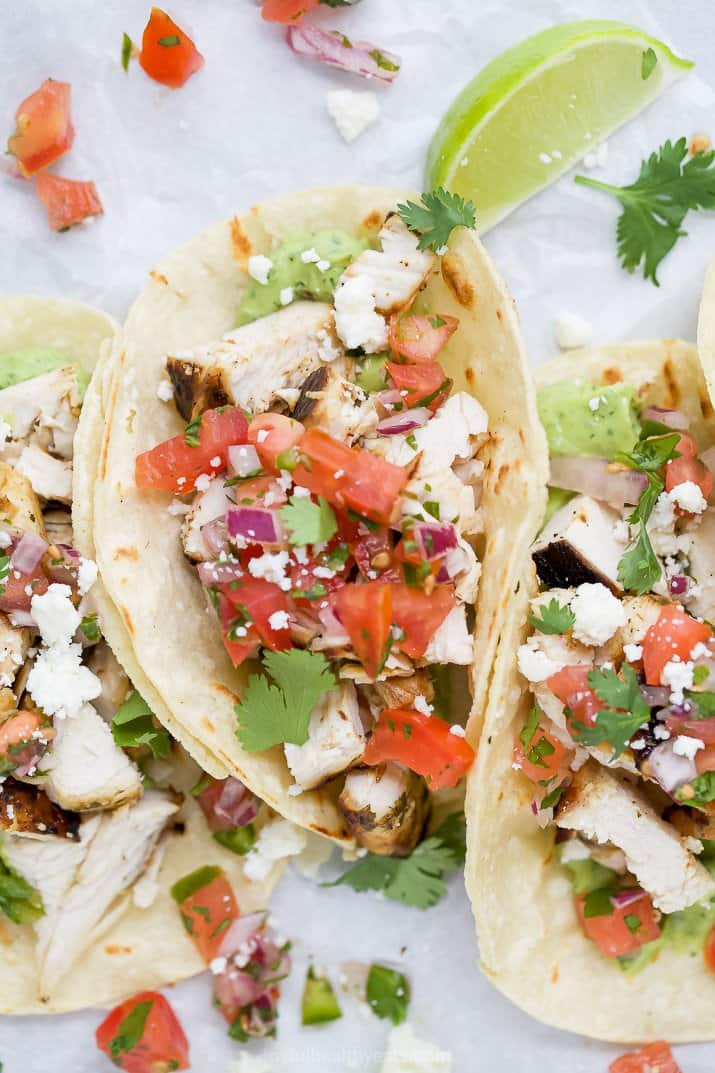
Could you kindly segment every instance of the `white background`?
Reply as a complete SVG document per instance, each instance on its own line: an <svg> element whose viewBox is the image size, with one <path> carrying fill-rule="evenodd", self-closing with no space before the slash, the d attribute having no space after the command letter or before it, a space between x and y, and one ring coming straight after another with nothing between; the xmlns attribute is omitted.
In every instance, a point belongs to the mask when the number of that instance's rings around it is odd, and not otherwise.
<svg viewBox="0 0 715 1073"><path fill-rule="evenodd" d="M148 0L0 0L0 144L9 133L16 104L48 75L72 82L76 142L57 170L70 177L95 180L107 214L91 226L52 236L29 185L0 175L0 292L35 292L83 299L122 317L156 259L209 223L277 193L344 181L420 187L426 147L439 118L460 87L499 50L548 25L579 17L618 17L658 33L699 65L692 75L610 142L608 164L596 177L618 182L635 179L640 159L668 137L715 131L715 94L708 88L715 51L715 14L711 1L570 0L366 0L354 10L327 11L324 21L400 54L405 61L396 85L380 92L382 119L350 147L342 142L325 111L325 90L336 87L365 88L360 81L293 56L276 28L261 22L254 0L176 0L171 12L194 37L206 60L205 69L177 93L151 83L135 63L127 77L118 63L123 30L139 41L149 8ZM341 960L391 960L406 967L414 989L410 1018L417 1031L454 1052L454 1073L603 1073L619 1050L548 1030L511 1006L479 976L473 923L460 878L454 877L448 898L426 914L345 890L325 890L293 873L277 891L272 908L282 930L294 940L296 967L282 999L279 1041L257 1049L271 1059L274 1072L311 1071L378 1073L388 1026L345 998L343 1020L325 1028L300 1029L299 1001L307 958L313 956L336 977ZM570 175L505 220L486 240L516 295L533 361L553 354L553 314L562 308L579 312L593 322L596 342L660 335L694 337L698 293L707 261L715 249L715 220L702 214L686 221L690 232L661 269L661 289L621 272L615 257L616 203L574 185ZM102 1015L91 1011L61 1018L0 1020L0 1056L6 1073L98 1073L111 1067L94 1049L93 1032ZM190 1037L195 1072L225 1073L240 1051L209 1004L209 983L204 977L175 988L170 995ZM715 1045L676 1048L683 1073L714 1073Z"/></svg>

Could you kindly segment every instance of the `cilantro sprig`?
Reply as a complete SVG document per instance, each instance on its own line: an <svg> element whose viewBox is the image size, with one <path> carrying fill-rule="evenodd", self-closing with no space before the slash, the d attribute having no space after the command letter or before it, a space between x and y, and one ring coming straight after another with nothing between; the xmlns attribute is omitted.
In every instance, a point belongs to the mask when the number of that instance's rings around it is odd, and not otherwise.
<svg viewBox="0 0 715 1073"><path fill-rule="evenodd" d="M410 999L410 988L408 980L402 972L374 962L370 967L367 978L366 993L367 1004L378 1018L390 1020L395 1026L405 1022Z"/></svg>
<svg viewBox="0 0 715 1073"><path fill-rule="evenodd" d="M323 497L319 497L319 502L315 503L307 496L293 496L287 505L279 511L279 515L288 533L290 542L295 545L311 545L329 540L337 531L338 525L333 509Z"/></svg>
<svg viewBox="0 0 715 1073"><path fill-rule="evenodd" d="M665 485L660 472L667 462L678 456L677 447L680 437L677 432L639 440L631 452L617 454L616 461L645 474L647 481L646 487L641 494L635 509L628 519L630 523L639 525L639 533L636 542L622 557L618 565L618 577L626 589L635 591L639 596L650 591L662 575L662 567L653 549L647 530L647 522Z"/></svg>
<svg viewBox="0 0 715 1073"><path fill-rule="evenodd" d="M580 175L574 177L577 183L609 193L621 203L622 211L617 224L618 255L624 268L631 273L642 266L644 280L650 278L658 287L657 268L679 239L687 234L681 226L689 210L715 209L715 151L698 152L684 164L688 151L686 138L682 137L673 143L669 140L642 162L638 178L634 183L620 187ZM643 77L649 77L649 65L644 56Z"/></svg>
<svg viewBox="0 0 715 1073"><path fill-rule="evenodd" d="M606 742L612 746L614 762L620 757L634 735L650 719L650 709L642 694L640 686L634 671L627 663L622 666L622 679L610 668L594 668L588 675L588 683L596 694L608 707L600 710L595 718L595 726L589 727L582 722L571 720L575 740L586 747L596 747Z"/></svg>
<svg viewBox="0 0 715 1073"><path fill-rule="evenodd" d="M337 682L323 654L297 649L266 653L263 658L264 667L272 679L272 684L264 675L252 674L240 702L235 708L238 719L237 736L242 746L249 752L263 751L281 743L304 744L308 737L311 712L323 695L337 688Z"/></svg>
<svg viewBox="0 0 715 1073"><path fill-rule="evenodd" d="M456 813L450 816L406 858L393 858L369 853L353 865L335 881L325 886L347 885L356 891L379 891L389 899L422 909L433 907L448 891L443 877L463 864L465 856L466 832L464 814Z"/></svg>
<svg viewBox="0 0 715 1073"><path fill-rule="evenodd" d="M534 614L528 616L529 624L543 634L556 635L564 634L575 624L575 615L567 606L560 604L556 598L552 598L548 605L543 604L539 607L540 617Z"/></svg>
<svg viewBox="0 0 715 1073"><path fill-rule="evenodd" d="M397 206L398 214L410 231L420 235L418 246L422 250L429 249L436 252L446 245L454 228L458 226L476 227L476 211L472 202L440 187L422 195L422 205L410 201Z"/></svg>
<svg viewBox="0 0 715 1073"><path fill-rule="evenodd" d="M136 689L117 710L112 719L111 729L114 740L121 747L135 747L148 746L154 758L166 758L170 751L170 740L167 731L154 725L152 711Z"/></svg>

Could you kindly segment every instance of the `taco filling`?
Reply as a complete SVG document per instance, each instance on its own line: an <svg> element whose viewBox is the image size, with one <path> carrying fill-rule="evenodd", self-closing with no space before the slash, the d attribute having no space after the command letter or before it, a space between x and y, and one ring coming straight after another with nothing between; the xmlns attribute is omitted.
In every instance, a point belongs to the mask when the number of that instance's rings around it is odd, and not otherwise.
<svg viewBox="0 0 715 1073"><path fill-rule="evenodd" d="M437 695L447 667L467 669L473 662L473 617L480 572L477 550L483 528L479 502L484 468L479 452L488 439L487 413L469 392L453 391L439 354L459 328L459 319L420 305L420 292L441 261L396 214L389 214L373 243L336 230L289 235L270 255L252 255L237 317L240 326L216 342L168 356L158 397L174 403L186 424L185 431L136 457L135 483L148 496L156 489L176 495L169 511L183 514L182 551L194 565L215 617L216 645L223 644L234 667L260 657L263 669L250 677L237 706L238 740L249 753L281 747L292 778L291 796L332 784L350 832L361 846L382 854L409 854L426 826L429 792L458 784L475 757L464 731L470 700L459 715Z"/></svg>
<svg viewBox="0 0 715 1073"><path fill-rule="evenodd" d="M513 764L532 783L534 822L556 826L557 853L571 880L580 925L604 956L618 960L623 971L634 972L654 958L665 941L690 954L702 950L715 918L715 590L715 508L713 504L713 449L701 450L684 413L640 405L635 389L626 383L603 385L572 382L551 383L540 390L539 408L551 452L551 486L559 491L556 505L531 552L541 589L531 601L528 638L518 651L518 669L529 684L533 702L514 742Z"/></svg>

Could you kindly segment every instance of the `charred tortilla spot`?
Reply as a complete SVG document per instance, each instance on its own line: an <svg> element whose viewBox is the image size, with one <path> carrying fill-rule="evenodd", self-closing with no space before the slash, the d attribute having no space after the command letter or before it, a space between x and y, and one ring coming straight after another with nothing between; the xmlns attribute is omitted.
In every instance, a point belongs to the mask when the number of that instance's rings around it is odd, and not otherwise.
<svg viewBox="0 0 715 1073"><path fill-rule="evenodd" d="M136 632L130 613L124 605L120 605L120 609L124 620L128 630L132 637L134 637Z"/></svg>
<svg viewBox="0 0 715 1073"><path fill-rule="evenodd" d="M162 274L153 269L149 273L150 277L157 283L164 286L168 286L168 279Z"/></svg>
<svg viewBox="0 0 715 1073"><path fill-rule="evenodd" d="M623 376L621 370L616 367L608 367L603 374L603 382L607 385L611 385L619 383L623 380Z"/></svg>
<svg viewBox="0 0 715 1073"><path fill-rule="evenodd" d="M203 716L201 719L202 726L204 726L211 734L215 733L216 728L206 716Z"/></svg>
<svg viewBox="0 0 715 1073"><path fill-rule="evenodd" d="M465 377L467 381L472 386L476 378L476 374L474 370L471 366L467 366L465 373Z"/></svg>
<svg viewBox="0 0 715 1073"><path fill-rule="evenodd" d="M229 699L231 703L236 703L239 698L231 691L220 683L212 683L210 686L215 692Z"/></svg>
<svg viewBox="0 0 715 1073"><path fill-rule="evenodd" d="M663 376L668 393L668 399L666 406L669 408L677 409L680 404L681 399L681 395L677 379L676 372L669 357L664 363L662 369Z"/></svg>
<svg viewBox="0 0 715 1073"><path fill-rule="evenodd" d="M557 964L553 966L551 974L551 982L555 984L558 982L559 976L559 965Z"/></svg>
<svg viewBox="0 0 715 1073"><path fill-rule="evenodd" d="M704 419L710 421L715 415L715 410L707 392L700 389L699 392L699 398L701 413Z"/></svg>
<svg viewBox="0 0 715 1073"><path fill-rule="evenodd" d="M379 231L383 222L383 214L377 210L373 210L366 216L362 222L362 226L365 230L372 231Z"/></svg>
<svg viewBox="0 0 715 1073"><path fill-rule="evenodd" d="M63 809L52 801L41 788L8 778L0 787L0 829L18 833L50 835L75 840L78 836L80 818L79 813Z"/></svg>
<svg viewBox="0 0 715 1073"><path fill-rule="evenodd" d="M252 244L239 219L234 216L230 223L231 248L233 257L242 267L246 267L248 259L252 253Z"/></svg>
<svg viewBox="0 0 715 1073"><path fill-rule="evenodd" d="M180 415L187 421L206 410L228 404L230 400L223 388L219 372L208 372L195 363L170 357L166 361L167 371L174 390L175 402Z"/></svg>
<svg viewBox="0 0 715 1073"><path fill-rule="evenodd" d="M497 307L496 314L497 318L501 323L503 320L503 314L501 309Z"/></svg>
<svg viewBox="0 0 715 1073"><path fill-rule="evenodd" d="M105 946L105 951L109 956L120 955L129 955L133 952L133 948L130 946L115 944L110 944Z"/></svg>
<svg viewBox="0 0 715 1073"><path fill-rule="evenodd" d="M303 421L314 411L318 400L311 395L325 390L329 377L328 367L323 365L312 372L304 381L300 389L300 395L291 415L295 420Z"/></svg>
<svg viewBox="0 0 715 1073"><path fill-rule="evenodd" d="M114 557L116 561L122 559L126 559L132 561L139 561L139 553L137 549L133 547L121 547L116 549Z"/></svg>
<svg viewBox="0 0 715 1073"><path fill-rule="evenodd" d="M461 258L451 251L443 255L441 267L442 275L445 282L459 304L468 310L476 305L476 294L468 272Z"/></svg>
<svg viewBox="0 0 715 1073"><path fill-rule="evenodd" d="M502 491L504 483L510 471L510 467L508 463L503 463L499 468L494 486L494 490L495 494L499 494Z"/></svg>

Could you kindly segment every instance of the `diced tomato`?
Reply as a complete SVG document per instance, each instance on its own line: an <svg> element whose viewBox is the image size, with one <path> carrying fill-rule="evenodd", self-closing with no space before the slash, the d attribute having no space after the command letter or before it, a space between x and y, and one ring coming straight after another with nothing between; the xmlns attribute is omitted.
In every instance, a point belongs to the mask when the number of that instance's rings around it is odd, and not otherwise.
<svg viewBox="0 0 715 1073"><path fill-rule="evenodd" d="M525 747L518 735L515 740L513 754L514 766L518 768L536 785L563 773L571 753L557 737L539 723L536 727L529 743Z"/></svg>
<svg viewBox="0 0 715 1073"><path fill-rule="evenodd" d="M354 561L346 543L334 536L323 551L317 556L306 553L305 562L296 562L290 566L290 575L292 587L292 596L297 606L312 610L319 606L322 600L336 592L346 584L346 576L351 571ZM322 576L325 568L331 571L333 576Z"/></svg>
<svg viewBox="0 0 715 1073"><path fill-rule="evenodd" d="M214 779L204 775L198 787L192 791L207 821L207 825L212 832L232 830L246 825L255 817L260 803L240 780L232 776L222 779Z"/></svg>
<svg viewBox="0 0 715 1073"><path fill-rule="evenodd" d="M248 442L255 446L261 462L266 469L277 470L287 468L286 463L290 457L290 451L300 443L305 431L304 426L299 422L285 415L272 413L266 413L253 418L248 429Z"/></svg>
<svg viewBox="0 0 715 1073"><path fill-rule="evenodd" d="M715 771L715 746L708 743L704 748L697 751L695 757L695 764L698 775L703 774L709 771ZM699 731L692 736L699 736Z"/></svg>
<svg viewBox="0 0 715 1073"><path fill-rule="evenodd" d="M193 940L200 955L207 964L217 956L227 929L240 914L231 884L221 869L215 866L205 866L180 879L171 887L171 895L178 905L184 927Z"/></svg>
<svg viewBox="0 0 715 1073"><path fill-rule="evenodd" d="M35 185L37 196L47 210L49 226L54 232L63 232L90 217L102 215L104 210L93 182L72 180L44 172L38 175Z"/></svg>
<svg viewBox="0 0 715 1073"><path fill-rule="evenodd" d="M45 751L47 741L39 738L33 738L33 734L46 722L39 713L32 711L20 711L0 725L0 757L3 762L3 774L7 773L10 764L15 768L31 768ZM48 726L46 732L48 738L54 736L54 731Z"/></svg>
<svg viewBox="0 0 715 1073"><path fill-rule="evenodd" d="M279 614L281 618L290 613L291 605L288 595L276 585L262 578L247 577L222 586L222 591L235 609L246 609L249 621L254 624L263 644L273 650L283 650L292 647L290 627L287 622L282 626L271 625L272 615Z"/></svg>
<svg viewBox="0 0 715 1073"><path fill-rule="evenodd" d="M287 500L286 494L281 486L273 476L268 475L244 479L233 486L237 506L254 506L263 507L266 496L270 494L270 506L273 507L285 504Z"/></svg>
<svg viewBox="0 0 715 1073"><path fill-rule="evenodd" d="M30 612L32 596L45 594L49 586L49 581L42 571L42 567L39 563L31 574L25 574L10 568L7 577L3 583L4 589L0 593L0 611L7 613L14 611Z"/></svg>
<svg viewBox="0 0 715 1073"><path fill-rule="evenodd" d="M453 383L451 379L447 378L440 364L434 360L414 365L387 362L386 367L392 379L396 389L403 393L404 404L408 408L427 406L433 413L442 405L448 395Z"/></svg>
<svg viewBox="0 0 715 1073"><path fill-rule="evenodd" d="M163 10L153 7L143 34L139 62L144 71L155 81L172 88L180 88L195 73L203 67L205 61L192 40Z"/></svg>
<svg viewBox="0 0 715 1073"><path fill-rule="evenodd" d="M353 556L361 574L369 580L375 579L375 575L382 575L391 569L393 560L390 530L385 527L380 527L374 530L368 530L358 536L353 545Z"/></svg>
<svg viewBox="0 0 715 1073"><path fill-rule="evenodd" d="M282 23L299 23L305 14L318 6L321 0L263 0L262 15L263 19Z"/></svg>
<svg viewBox="0 0 715 1073"><path fill-rule="evenodd" d="M191 422L186 432L174 437L139 455L136 460L135 473L136 484L141 489L158 489L183 495L194 490L197 478L205 474L217 474L225 469L228 446L246 443L248 424L242 411L236 407L228 406L204 412L197 422Z"/></svg>
<svg viewBox="0 0 715 1073"><path fill-rule="evenodd" d="M660 937L660 928L656 920L650 896L644 892L640 897L624 906L612 905L613 912L604 916L585 917L584 910L586 896L582 895L575 896L575 905L583 928L587 936L595 942L602 954L607 957L619 957L635 952L643 945Z"/></svg>
<svg viewBox="0 0 715 1073"><path fill-rule="evenodd" d="M301 461L293 473L295 483L309 489L312 493L323 496L331 505L348 508L360 515L384 525L390 525L398 499L407 482L407 473L403 468L392 464L366 450L349 447L316 427L307 430L300 444Z"/></svg>
<svg viewBox="0 0 715 1073"><path fill-rule="evenodd" d="M112 1062L126 1073L166 1073L189 1069L189 1045L182 1028L170 1004L160 992L146 991L138 994L114 1008L97 1028L95 1035L97 1046Z"/></svg>
<svg viewBox="0 0 715 1073"><path fill-rule="evenodd" d="M691 719L685 716L670 714L666 720L666 728L674 735L683 735L697 738L709 745L715 745L715 717L701 720Z"/></svg>
<svg viewBox="0 0 715 1073"><path fill-rule="evenodd" d="M392 601L391 586L380 582L346 585L332 595L331 602L340 621L350 638L352 646L370 677L376 678L380 672L388 655L391 638L392 614Z"/></svg>
<svg viewBox="0 0 715 1073"><path fill-rule="evenodd" d="M453 587L446 585L437 585L429 595L424 590L399 583L393 583L391 587L392 597L392 621L404 634L404 638L395 642L397 646L410 657L419 657L423 655L436 631L456 604L456 599Z"/></svg>
<svg viewBox="0 0 715 1073"><path fill-rule="evenodd" d="M665 489L669 492L679 485L686 482L692 482L699 487L705 500L709 499L713 491L713 475L703 462L696 458L683 456L672 460L666 464L665 481Z"/></svg>
<svg viewBox="0 0 715 1073"><path fill-rule="evenodd" d="M675 657L684 662L690 659L692 651L698 643L708 641L712 635L712 630L707 624L698 621L677 605L668 605L663 607L657 620L648 630L642 643L643 651L643 664L646 681L649 685L661 685L661 676L665 665Z"/></svg>
<svg viewBox="0 0 715 1073"><path fill-rule="evenodd" d="M434 361L458 327L459 319L450 316L420 315L406 315L394 314L390 320L389 343L395 359L418 363Z"/></svg>
<svg viewBox="0 0 715 1073"><path fill-rule="evenodd" d="M574 720L582 722L588 726L595 726L595 716L604 706L588 683L588 674L593 668L589 666L566 666L548 679L546 683L548 687L557 697L561 702L571 710Z"/></svg>
<svg viewBox="0 0 715 1073"><path fill-rule="evenodd" d="M668 1043L664 1041L657 1041L648 1045L638 1052L630 1052L620 1057L609 1065L610 1073L683 1073L673 1057Z"/></svg>
<svg viewBox="0 0 715 1073"><path fill-rule="evenodd" d="M247 629L246 636L239 639L235 634L235 629L243 626L242 620L229 600L223 592L217 593L219 617L221 622L223 644L234 666L238 667L247 659L255 655L260 647L261 640L256 629L252 626Z"/></svg>
<svg viewBox="0 0 715 1073"><path fill-rule="evenodd" d="M31 177L57 160L72 146L75 132L71 122L70 107L71 87L69 83L47 79L39 88L22 102L15 113L16 131L8 140L8 152L15 156L21 174L25 177Z"/></svg>
<svg viewBox="0 0 715 1073"><path fill-rule="evenodd" d="M431 790L455 786L473 763L476 753L465 738L451 732L450 726L436 715L426 715L413 710L385 709L381 713L368 743L364 756L364 764L374 765L387 761L395 761L403 764L426 778Z"/></svg>

